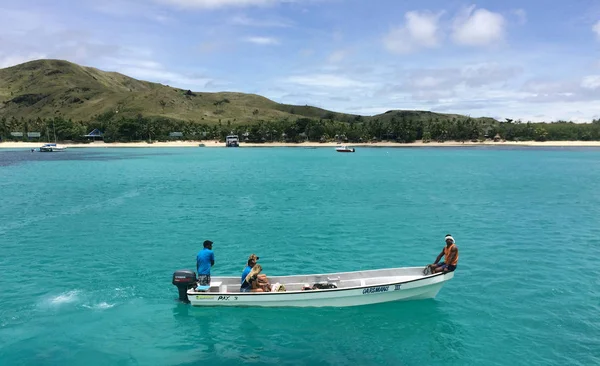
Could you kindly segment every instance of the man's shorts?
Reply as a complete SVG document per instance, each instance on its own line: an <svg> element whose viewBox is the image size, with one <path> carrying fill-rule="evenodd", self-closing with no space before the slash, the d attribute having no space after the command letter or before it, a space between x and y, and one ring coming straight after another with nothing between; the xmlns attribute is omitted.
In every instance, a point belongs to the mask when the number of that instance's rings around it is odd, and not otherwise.
<svg viewBox="0 0 600 366"><path fill-rule="evenodd" d="M198 275L197 279L199 287L200 286L209 286L211 281L211 276L209 275Z"/></svg>
<svg viewBox="0 0 600 366"><path fill-rule="evenodd" d="M443 262L439 263L436 267L444 269L450 272L454 271L456 269L456 265L447 265Z"/></svg>

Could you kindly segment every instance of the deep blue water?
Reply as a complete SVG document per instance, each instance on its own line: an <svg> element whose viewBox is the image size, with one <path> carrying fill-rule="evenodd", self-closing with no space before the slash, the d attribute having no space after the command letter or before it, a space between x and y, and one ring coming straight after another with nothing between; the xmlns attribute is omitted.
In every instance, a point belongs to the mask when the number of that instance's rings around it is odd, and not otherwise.
<svg viewBox="0 0 600 366"><path fill-rule="evenodd" d="M332 149L274 148L74 149L48 155L21 150L0 150L0 365L160 365L231 364L418 365L436 363L447 365L585 365L600 364L600 301L598 260L600 253L600 148L358 148L355 154L337 154ZM441 249L446 232L456 237L461 259L454 279L432 300L336 309L194 309L177 302L177 289L170 283L173 270L192 267L204 239L213 239L216 259L213 275L239 275L250 252L258 254L266 274L312 273L420 265L432 262Z"/></svg>

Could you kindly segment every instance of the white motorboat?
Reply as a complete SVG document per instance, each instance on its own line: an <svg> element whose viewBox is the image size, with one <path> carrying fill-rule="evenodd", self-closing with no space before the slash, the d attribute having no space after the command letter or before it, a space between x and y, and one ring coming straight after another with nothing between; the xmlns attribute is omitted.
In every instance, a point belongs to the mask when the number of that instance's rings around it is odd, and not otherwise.
<svg viewBox="0 0 600 366"><path fill-rule="evenodd" d="M39 150L41 152L53 152L64 151L68 148L65 146L59 145L55 143L47 143L40 147Z"/></svg>
<svg viewBox="0 0 600 366"><path fill-rule="evenodd" d="M226 137L226 146L229 147L239 147L239 139L237 135L229 135L227 136Z"/></svg>
<svg viewBox="0 0 600 366"><path fill-rule="evenodd" d="M196 288L196 273L190 270L181 270L174 273L172 283L178 287L180 300L195 306L294 307L348 307L396 301L416 300L434 298L440 290L445 282L453 278L454 272L423 275L423 267L395 268L335 273L286 276L268 276L273 288L284 287L285 291L259 292L240 292L241 277L212 277L210 285L202 288Z"/></svg>
<svg viewBox="0 0 600 366"><path fill-rule="evenodd" d="M355 152L355 150L354 148L350 148L344 145L343 146L337 147L336 146L336 151L339 152Z"/></svg>

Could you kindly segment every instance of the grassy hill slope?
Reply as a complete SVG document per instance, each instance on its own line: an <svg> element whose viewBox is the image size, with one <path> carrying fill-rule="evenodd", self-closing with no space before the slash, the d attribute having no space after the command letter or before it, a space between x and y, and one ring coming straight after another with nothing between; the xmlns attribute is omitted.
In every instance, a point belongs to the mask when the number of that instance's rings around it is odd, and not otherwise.
<svg viewBox="0 0 600 366"><path fill-rule="evenodd" d="M277 103L259 95L239 93L212 93L194 92L160 84L137 80L118 73L101 71L95 68L80 66L63 60L36 60L0 70L0 117L33 119L59 116L81 121L91 121L100 114L107 112L117 112L118 116L132 117L140 114L145 117L163 117L175 120L192 121L208 124L217 124L220 120L237 124L246 124L261 120L272 121L286 118L293 120L304 117L316 119L324 118L350 122L357 119L357 115L342 114L310 106L296 106ZM384 121L395 116L404 115L408 118L421 120L449 117L446 115L423 111L390 111L380 115L360 117L364 120L379 118Z"/></svg>

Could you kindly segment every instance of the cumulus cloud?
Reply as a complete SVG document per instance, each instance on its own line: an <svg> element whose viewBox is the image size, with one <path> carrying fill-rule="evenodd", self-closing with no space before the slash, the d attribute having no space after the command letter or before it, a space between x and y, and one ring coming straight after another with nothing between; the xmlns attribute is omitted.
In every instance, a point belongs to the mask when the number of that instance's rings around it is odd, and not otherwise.
<svg viewBox="0 0 600 366"><path fill-rule="evenodd" d="M237 15L229 18L229 23L235 25L254 27L278 27L282 28L291 27L293 23L292 21L285 19L259 19L251 18L245 15Z"/></svg>
<svg viewBox="0 0 600 366"><path fill-rule="evenodd" d="M552 80L544 80L536 79L530 80L524 84L522 90L528 93L527 97L523 99L524 102L545 103L574 103L596 101L600 101L600 75L588 75L578 80L576 79Z"/></svg>
<svg viewBox="0 0 600 366"><path fill-rule="evenodd" d="M600 88L600 75L590 75L585 77L584 77L581 83L581 86L586 89L595 90L599 88Z"/></svg>
<svg viewBox="0 0 600 366"><path fill-rule="evenodd" d="M432 48L438 46L439 42L439 19L442 13L438 13L412 11L405 13L405 25L391 29L389 33L384 36L383 42L385 47L390 51L394 53L409 53L421 48Z"/></svg>
<svg viewBox="0 0 600 366"><path fill-rule="evenodd" d="M275 38L270 37L250 36L252 37L248 37L244 38L244 41L255 44L260 45L275 45L279 44L279 41Z"/></svg>
<svg viewBox="0 0 600 366"><path fill-rule="evenodd" d="M593 25L592 30L596 35L598 38L599 40L600 38L600 20Z"/></svg>
<svg viewBox="0 0 600 366"><path fill-rule="evenodd" d="M504 40L506 22L504 18L501 14L492 12L485 9L475 9L475 6L471 6L463 11L454 19L452 37L455 43L467 46L486 46Z"/></svg>

